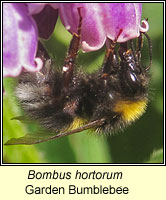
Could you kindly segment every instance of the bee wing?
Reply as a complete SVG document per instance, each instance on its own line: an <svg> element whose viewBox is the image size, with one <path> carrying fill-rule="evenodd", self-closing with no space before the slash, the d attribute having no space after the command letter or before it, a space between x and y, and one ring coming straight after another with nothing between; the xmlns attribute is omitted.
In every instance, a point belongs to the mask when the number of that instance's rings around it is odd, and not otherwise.
<svg viewBox="0 0 166 200"><path fill-rule="evenodd" d="M18 138L13 138L9 140L4 144L7 145L16 145L21 144L28 145L40 143L50 141L55 139L58 138L70 135L92 128L101 126L105 121L104 117L103 119L98 119L100 120L93 121L78 128L74 129L73 130L62 133L56 134L58 135L53 135L52 133L47 135L39 133L33 134L28 134L22 137Z"/></svg>

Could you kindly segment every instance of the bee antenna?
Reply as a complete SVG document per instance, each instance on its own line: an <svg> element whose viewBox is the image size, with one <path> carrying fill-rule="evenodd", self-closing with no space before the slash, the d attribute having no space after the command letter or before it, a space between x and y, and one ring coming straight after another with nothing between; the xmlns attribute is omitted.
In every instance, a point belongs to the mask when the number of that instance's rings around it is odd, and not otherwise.
<svg viewBox="0 0 166 200"><path fill-rule="evenodd" d="M142 32L145 36L147 38L149 49L149 56L150 60L149 64L146 68L145 70L147 71L151 68L152 64L152 43L150 38L147 33L143 32Z"/></svg>

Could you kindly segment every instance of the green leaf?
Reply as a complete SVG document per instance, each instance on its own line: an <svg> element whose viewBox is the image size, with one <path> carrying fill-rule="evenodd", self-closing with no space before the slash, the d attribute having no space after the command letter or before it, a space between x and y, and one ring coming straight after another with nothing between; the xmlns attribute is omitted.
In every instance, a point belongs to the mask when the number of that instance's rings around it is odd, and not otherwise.
<svg viewBox="0 0 166 200"><path fill-rule="evenodd" d="M150 158L146 163L163 163L163 149L159 149L161 150L157 150L153 152Z"/></svg>
<svg viewBox="0 0 166 200"><path fill-rule="evenodd" d="M10 119L16 116L21 115L20 110L17 105L14 98L13 92L13 88L15 84L15 80L11 78L6 78L3 80L5 89L5 94L3 97L3 141L5 141L5 142L10 139L8 138L19 137L20 135L24 135L27 130L25 124L23 124L16 120L12 120ZM40 150L40 153L37 148L34 146L3 146L3 162L6 163L38 163L47 162L47 159L44 158Z"/></svg>
<svg viewBox="0 0 166 200"><path fill-rule="evenodd" d="M69 137L69 140L70 142L76 157L77 163L110 163L112 162L108 144L105 136L97 136L95 132L89 131L88 130L79 134L75 134Z"/></svg>

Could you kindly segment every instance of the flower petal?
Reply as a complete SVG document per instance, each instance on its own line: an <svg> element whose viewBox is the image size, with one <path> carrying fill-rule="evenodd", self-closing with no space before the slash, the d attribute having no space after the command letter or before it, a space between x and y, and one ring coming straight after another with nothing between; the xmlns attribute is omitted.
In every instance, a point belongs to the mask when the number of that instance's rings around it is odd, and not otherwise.
<svg viewBox="0 0 166 200"><path fill-rule="evenodd" d="M51 35L52 34L55 27L56 22L58 17L58 10L53 9L50 5L46 5L42 11L40 13L33 15L33 17L35 20L38 27L39 37L46 39L48 39Z"/></svg>
<svg viewBox="0 0 166 200"><path fill-rule="evenodd" d="M122 31L117 40L117 42L125 42L131 39L138 37L140 33L139 30L140 23L141 17L142 7L140 3L112 3L106 4L108 3L103 3L100 7L102 6L102 19L106 33L107 37L113 40L117 37L121 29Z"/></svg>
<svg viewBox="0 0 166 200"><path fill-rule="evenodd" d="M5 77L8 76L18 76L20 73L23 67L27 70L30 71L35 71L39 70L40 67L41 69L41 63L39 62L36 63L40 63L40 65L36 65L35 61L34 61L36 53L38 40L37 28L33 19L28 13L27 7L22 3L4 3L3 6L3 37L4 35L3 42L3 72Z"/></svg>
<svg viewBox="0 0 166 200"><path fill-rule="evenodd" d="M140 30L139 28L140 32L147 32L149 29L149 25L147 20L142 20L142 24L140 26Z"/></svg>
<svg viewBox="0 0 166 200"><path fill-rule="evenodd" d="M126 42L126 41L139 36L141 15L142 7L141 3L69 3L65 4L59 4L60 16L62 21L67 30L68 30L72 33L77 31L79 20L78 10L77 8L81 7L81 15L83 19L82 26L82 31L81 35L82 43L82 49L85 51L89 51L96 50L102 47L105 42L107 37L113 40L117 39L117 42Z"/></svg>
<svg viewBox="0 0 166 200"><path fill-rule="evenodd" d="M28 10L30 15L33 15L38 13L42 11L44 7L47 3L27 3L26 5L28 6Z"/></svg>
<svg viewBox="0 0 166 200"><path fill-rule="evenodd" d="M54 9L58 9L59 8L59 4L61 3L49 3Z"/></svg>
<svg viewBox="0 0 166 200"><path fill-rule="evenodd" d="M63 23L67 30L68 30L72 33L77 31L78 24L79 22L78 7L81 7L81 16L83 17L81 38L82 40L82 47L83 51L89 51L96 50L102 47L106 39L105 31L103 30L103 26L101 23L100 17L98 14L98 9L94 9L99 5L95 3L65 3L67 4L62 4L59 6L60 16Z"/></svg>
<svg viewBox="0 0 166 200"><path fill-rule="evenodd" d="M52 6L52 8L57 9L58 9L59 5L59 3L26 3L28 7L28 10L30 15L34 15L42 11L45 6L48 5Z"/></svg>

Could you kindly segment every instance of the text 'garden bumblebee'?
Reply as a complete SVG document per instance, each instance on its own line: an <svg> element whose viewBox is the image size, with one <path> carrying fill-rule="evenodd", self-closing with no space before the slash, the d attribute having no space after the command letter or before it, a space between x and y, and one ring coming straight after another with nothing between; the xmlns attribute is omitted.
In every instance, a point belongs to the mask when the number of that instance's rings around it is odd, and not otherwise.
<svg viewBox="0 0 166 200"><path fill-rule="evenodd" d="M22 73L15 91L16 96L20 104L25 112L27 117L38 122L41 126L52 134L44 140L37 139L28 143L30 144L43 142L68 135L88 129L95 129L96 132L101 134L110 133L117 129L123 128L127 125L132 123L144 113L147 106L148 100L149 71L152 61L152 46L149 36L145 33L140 32L140 36L137 38L137 42L136 46L132 40L118 44L116 41L123 30L121 29L117 37L114 41L109 40L110 44L106 51L106 53L102 67L97 71L91 74L85 74L80 70L75 68L75 60L79 48L81 33L82 18L79 9L79 16L80 18L77 33L74 33L61 71L53 67L50 60L45 60L45 65L40 71L35 73L25 72ZM143 66L141 62L141 51L143 44L143 36L146 36L149 47L150 62L148 66ZM5 144L11 145L10 141Z"/></svg>

